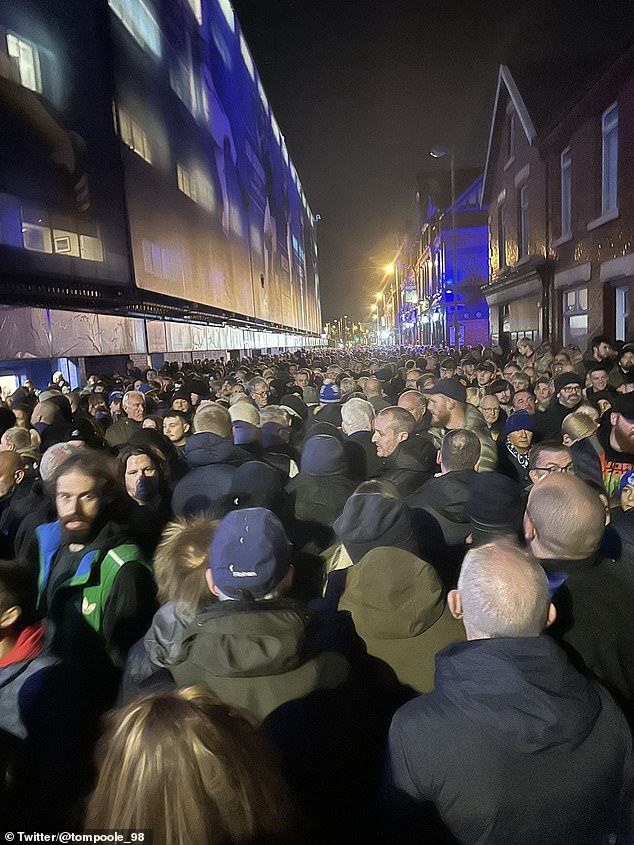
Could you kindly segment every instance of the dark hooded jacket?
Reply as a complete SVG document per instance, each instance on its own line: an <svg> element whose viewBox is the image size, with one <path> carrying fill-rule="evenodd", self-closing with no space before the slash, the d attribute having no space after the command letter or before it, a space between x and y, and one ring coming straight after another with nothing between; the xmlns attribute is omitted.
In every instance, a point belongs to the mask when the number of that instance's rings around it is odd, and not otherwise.
<svg viewBox="0 0 634 845"><path fill-rule="evenodd" d="M634 603L634 569L631 561L601 559L599 555L581 560L543 559L539 561L544 568L551 584L560 585L552 597L558 617L547 633L557 640L567 652L574 665L582 672L596 676L618 699L630 721L634 721L634 617L631 610Z"/></svg>
<svg viewBox="0 0 634 845"><path fill-rule="evenodd" d="M400 683L417 692L427 692L433 688L435 654L450 643L466 638L463 625L452 617L446 604L438 576L429 564L408 551L391 547L376 547L346 571L346 584L339 603L339 609L349 611L358 634L365 642L368 654L387 664L396 675Z"/></svg>
<svg viewBox="0 0 634 845"><path fill-rule="evenodd" d="M350 672L349 660L341 651L320 647L322 618L299 603L288 599L256 601L223 601L197 616L184 632L179 658L168 666L173 677L179 686L201 683L219 695L225 703L249 710L261 721L283 703L301 698L317 690L335 689L347 682Z"/></svg>
<svg viewBox="0 0 634 845"><path fill-rule="evenodd" d="M353 491L356 485L348 476L349 468L347 457L343 446L339 440L328 435L319 434L310 438L306 441L302 455L300 473L291 480L286 488L294 504L294 515L297 520L315 523L324 526L330 527L341 513L346 501Z"/></svg>
<svg viewBox="0 0 634 845"><path fill-rule="evenodd" d="M170 601L158 609L147 632L143 638L137 641L129 651L119 692L118 704L123 706L144 692L149 681L160 672L168 672L171 665L176 662L180 654L184 632L193 621L196 615L195 610L185 602Z"/></svg>
<svg viewBox="0 0 634 845"><path fill-rule="evenodd" d="M185 456L190 469L183 479L177 484L172 497L172 510L176 516L190 516L213 509L218 500L229 493L231 486L231 480L236 468L250 458L248 454L228 440L210 432L200 432L189 437L184 448Z"/></svg>
<svg viewBox="0 0 634 845"><path fill-rule="evenodd" d="M436 461L437 450L432 441L423 436L416 436L400 443L389 457L383 459L383 469L379 476L381 480L391 482L397 489L401 496L405 497L411 494L431 478L437 466Z"/></svg>
<svg viewBox="0 0 634 845"><path fill-rule="evenodd" d="M588 845L602 841L600 836L615 831L632 772L631 738L624 718L607 692L578 674L552 639L544 637L478 640L451 645L436 657L436 690L404 705L394 717L389 735L388 764L390 780L397 790L415 802L432 802L452 834L464 845Z"/></svg>

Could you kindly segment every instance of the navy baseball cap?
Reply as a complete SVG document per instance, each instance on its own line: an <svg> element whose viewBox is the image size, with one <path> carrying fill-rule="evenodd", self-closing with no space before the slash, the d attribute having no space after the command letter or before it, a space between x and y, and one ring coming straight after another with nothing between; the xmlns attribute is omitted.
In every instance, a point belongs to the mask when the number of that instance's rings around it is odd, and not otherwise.
<svg viewBox="0 0 634 845"><path fill-rule="evenodd" d="M219 591L229 598L238 599L242 597L243 592L247 592L255 599L260 599L273 591L284 578L290 567L290 545L281 522L270 510L260 507L231 511L218 525L210 547L209 564L213 581Z"/></svg>

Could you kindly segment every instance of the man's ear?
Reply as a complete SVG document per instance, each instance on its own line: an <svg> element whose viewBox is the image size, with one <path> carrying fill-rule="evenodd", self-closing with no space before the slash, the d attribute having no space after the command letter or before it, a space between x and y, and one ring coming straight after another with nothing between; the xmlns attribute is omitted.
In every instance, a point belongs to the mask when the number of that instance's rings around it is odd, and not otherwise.
<svg viewBox="0 0 634 845"><path fill-rule="evenodd" d="M556 620L557 616L557 611L555 605L551 602L549 605L546 623L544 628L548 628L553 625Z"/></svg>
<svg viewBox="0 0 634 845"><path fill-rule="evenodd" d="M216 596L220 595L219 594L218 588L215 586L210 568L206 568L205 577L207 585L209 590L212 595Z"/></svg>
<svg viewBox="0 0 634 845"><path fill-rule="evenodd" d="M403 432L399 432L398 439L399 442L403 442L409 438L409 433L406 431L401 431Z"/></svg>
<svg viewBox="0 0 634 845"><path fill-rule="evenodd" d="M538 474L536 470L529 470L529 477L533 484L537 483L539 479Z"/></svg>
<svg viewBox="0 0 634 845"><path fill-rule="evenodd" d="M16 605L5 610L0 616L0 629L8 629L13 627L17 622L22 613L22 609Z"/></svg>
<svg viewBox="0 0 634 845"><path fill-rule="evenodd" d="M474 466L474 471L479 472L480 470L481 459L479 457Z"/></svg>
<svg viewBox="0 0 634 845"><path fill-rule="evenodd" d="M525 513L523 521L523 531L524 539L529 542L536 538L536 532L534 524L528 513Z"/></svg>
<svg viewBox="0 0 634 845"><path fill-rule="evenodd" d="M441 460L441 451L439 448L437 451L436 459L436 463L440 466L442 465Z"/></svg>
<svg viewBox="0 0 634 845"><path fill-rule="evenodd" d="M24 469L18 469L14 474L14 478L16 485L20 485L23 481L25 477L25 473Z"/></svg>
<svg viewBox="0 0 634 845"><path fill-rule="evenodd" d="M190 423L186 422L183 425L183 429L185 433L189 433L191 427Z"/></svg>
<svg viewBox="0 0 634 845"><path fill-rule="evenodd" d="M611 413L610 416L610 423L612 427L616 426L618 422L618 417L619 415L615 413Z"/></svg>
<svg viewBox="0 0 634 845"><path fill-rule="evenodd" d="M455 619L459 620L463 618L462 608L459 590L455 589L450 591L447 596L447 604L452 615Z"/></svg>

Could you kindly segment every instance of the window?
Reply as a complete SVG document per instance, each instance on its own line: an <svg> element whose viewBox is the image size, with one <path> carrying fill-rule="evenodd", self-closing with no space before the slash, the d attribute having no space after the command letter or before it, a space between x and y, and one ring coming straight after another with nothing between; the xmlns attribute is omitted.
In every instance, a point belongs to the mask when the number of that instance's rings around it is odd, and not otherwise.
<svg viewBox="0 0 634 845"><path fill-rule="evenodd" d="M229 0L218 0L218 3L223 14L229 27L233 32L235 29L235 19L233 10Z"/></svg>
<svg viewBox="0 0 634 845"><path fill-rule="evenodd" d="M588 332L588 289L585 287L579 289L564 291L563 296L564 340L566 344L585 338Z"/></svg>
<svg viewBox="0 0 634 845"><path fill-rule="evenodd" d="M524 184L520 189L519 195L518 222L518 241L519 253L520 259L528 255L529 227L529 208L528 185Z"/></svg>
<svg viewBox="0 0 634 845"><path fill-rule="evenodd" d="M264 110L268 113L269 107L268 100L263 86L260 80L258 78L258 90L259 96L263 106Z"/></svg>
<svg viewBox="0 0 634 845"><path fill-rule="evenodd" d="M103 246L100 238L82 234L79 237L81 258L85 260L102 262L104 261Z"/></svg>
<svg viewBox="0 0 634 845"><path fill-rule="evenodd" d="M161 49L160 30L156 21L148 8L142 0L108 0L110 7L140 46L144 49L148 49L158 57L161 57Z"/></svg>
<svg viewBox="0 0 634 845"><path fill-rule="evenodd" d="M194 76L192 67L187 65L182 60L175 58L170 65L169 74L170 86L192 115L196 114L196 97Z"/></svg>
<svg viewBox="0 0 634 845"><path fill-rule="evenodd" d="M24 248L31 251L47 253L52 253L53 249L50 228L36 224L24 222L22 226L23 242Z"/></svg>
<svg viewBox="0 0 634 845"><path fill-rule="evenodd" d="M14 79L23 86L37 93L42 93L42 85L39 56L39 52L36 46L12 33L6 32L7 49Z"/></svg>
<svg viewBox="0 0 634 845"><path fill-rule="evenodd" d="M253 81L255 81L255 69L254 65L253 60L250 54L247 43L242 34L240 34L240 46L241 54L249 74Z"/></svg>
<svg viewBox="0 0 634 845"><path fill-rule="evenodd" d="M571 212L572 170L572 154L569 147L561 153L561 236L571 234Z"/></svg>
<svg viewBox="0 0 634 845"><path fill-rule="evenodd" d="M603 114L602 121L602 215L606 214L617 209L618 199L617 179L618 161L618 105L614 104Z"/></svg>
<svg viewBox="0 0 634 845"><path fill-rule="evenodd" d="M148 163L152 164L152 157L150 145L147 135L138 122L134 120L128 112L122 107L118 106L119 122L119 128L121 140L124 143Z"/></svg>
<svg viewBox="0 0 634 845"><path fill-rule="evenodd" d="M79 239L77 234L73 232L64 230L53 229L53 245L55 253L69 255L79 257L80 255Z"/></svg>
<svg viewBox="0 0 634 845"><path fill-rule="evenodd" d="M505 203L501 203L498 207L498 255L499 259L498 264L500 269L505 268L507 263L506 246L506 233L505 210Z"/></svg>
<svg viewBox="0 0 634 845"><path fill-rule="evenodd" d="M213 187L210 181L200 169L195 169L190 172L179 162L177 162L177 180L178 188L191 199L211 212L215 207L215 200Z"/></svg>
<svg viewBox="0 0 634 845"><path fill-rule="evenodd" d="M202 24L202 0L187 0L188 3L199 24Z"/></svg>
<svg viewBox="0 0 634 845"><path fill-rule="evenodd" d="M629 290L627 286L617 287L615 292L616 296L616 322L615 329L616 327L615 339L625 341L628 336L629 300Z"/></svg>
<svg viewBox="0 0 634 845"><path fill-rule="evenodd" d="M510 111L507 117L507 162L513 158L515 154L515 141L516 119L515 111Z"/></svg>

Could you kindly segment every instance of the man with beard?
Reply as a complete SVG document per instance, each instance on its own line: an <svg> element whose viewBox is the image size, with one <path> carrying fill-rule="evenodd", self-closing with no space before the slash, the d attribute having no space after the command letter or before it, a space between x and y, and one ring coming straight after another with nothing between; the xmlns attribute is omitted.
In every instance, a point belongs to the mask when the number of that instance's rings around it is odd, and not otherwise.
<svg viewBox="0 0 634 845"><path fill-rule="evenodd" d="M466 403L466 389L455 379L441 379L433 386L421 392L428 397L428 410L431 415L431 426L429 434L438 450L441 446L442 440L447 431L458 429L466 429L474 432L479 439L481 448L480 463L480 471L494 471L497 463L497 451L482 415L474 406Z"/></svg>
<svg viewBox="0 0 634 845"><path fill-rule="evenodd" d="M574 373L566 373L559 374L554 380L554 396L545 412L536 415L536 429L544 440L555 440L562 442L561 426L565 417L579 406L583 400L582 391L583 383L580 377Z"/></svg>
<svg viewBox="0 0 634 845"><path fill-rule="evenodd" d="M600 363L605 363L610 369L615 357L615 352L609 339L602 335L593 337L590 342L588 351L580 363L580 367L583 375L587 374L588 370L593 364Z"/></svg>
<svg viewBox="0 0 634 845"><path fill-rule="evenodd" d="M617 388L625 381L626 377L634 372L634 343L626 343L621 349L618 355L617 360L609 376L609 382L612 387Z"/></svg>
<svg viewBox="0 0 634 845"><path fill-rule="evenodd" d="M599 430L598 434L599 440L604 449L601 458L603 481L611 506L616 507L619 503L619 487L621 479L624 475L634 469L634 393L618 394L614 400L613 409L609 417L609 424L604 424Z"/></svg>
<svg viewBox="0 0 634 845"><path fill-rule="evenodd" d="M123 667L129 647L147 630L155 608L155 590L151 571L138 547L129 542L127 530L110 519L110 506L116 493L116 470L110 459L92 450L81 449L62 464L51 481L58 521L38 526L35 533L38 559L38 610L52 620L56 630L54 650L61 655L87 661L94 669L103 663L99 658L105 652L114 666Z"/></svg>

